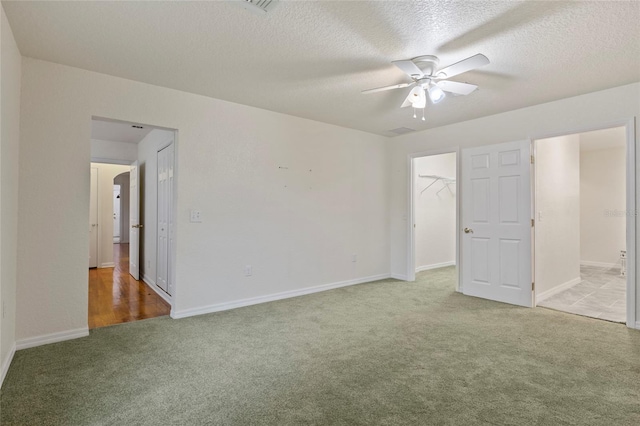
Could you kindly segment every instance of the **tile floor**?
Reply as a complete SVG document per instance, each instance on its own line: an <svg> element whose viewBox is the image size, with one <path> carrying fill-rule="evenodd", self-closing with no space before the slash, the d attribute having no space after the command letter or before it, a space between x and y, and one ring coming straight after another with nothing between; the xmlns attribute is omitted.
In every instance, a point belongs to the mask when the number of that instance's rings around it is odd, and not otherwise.
<svg viewBox="0 0 640 426"><path fill-rule="evenodd" d="M619 268L608 268L589 266L581 266L581 273L582 281L574 286L545 300L537 305L544 307L585 316L611 321L624 323L626 319L626 277L621 277Z"/></svg>

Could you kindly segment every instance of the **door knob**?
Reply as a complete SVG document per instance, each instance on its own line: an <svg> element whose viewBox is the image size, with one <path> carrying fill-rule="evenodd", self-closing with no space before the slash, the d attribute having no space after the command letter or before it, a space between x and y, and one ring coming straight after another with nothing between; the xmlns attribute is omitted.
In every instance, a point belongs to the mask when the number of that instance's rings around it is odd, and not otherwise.
<svg viewBox="0 0 640 426"><path fill-rule="evenodd" d="M464 228L464 232L467 233L473 233L473 229L469 228Z"/></svg>

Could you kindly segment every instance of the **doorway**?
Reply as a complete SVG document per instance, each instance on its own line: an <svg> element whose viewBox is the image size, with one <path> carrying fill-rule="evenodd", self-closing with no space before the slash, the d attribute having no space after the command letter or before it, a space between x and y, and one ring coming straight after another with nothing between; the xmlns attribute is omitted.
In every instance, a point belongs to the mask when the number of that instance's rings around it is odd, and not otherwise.
<svg viewBox="0 0 640 426"><path fill-rule="evenodd" d="M627 204L627 132L624 126L535 140L536 161L535 168L535 264L536 304L543 307L594 318L622 323L627 322L627 218L630 210Z"/></svg>
<svg viewBox="0 0 640 426"><path fill-rule="evenodd" d="M98 233L98 168L92 166L90 169L90 218L89 241L89 268L97 268L98 264L98 246L99 242Z"/></svg>
<svg viewBox="0 0 640 426"><path fill-rule="evenodd" d="M91 328L169 314L172 302L173 278L173 263L175 236L173 231L174 203L173 205L175 131L133 123L93 118L91 146L92 189L91 200L96 199L99 207L96 221L97 237L97 268L89 272L89 324ZM164 288L158 285L156 262L161 258L156 238L158 225L158 151L171 146L172 155L164 161L164 170L172 174L165 185L167 193L171 195L164 198L167 204L162 214L170 217L171 231L163 248L166 256L163 280ZM98 190L94 195L94 185Z"/></svg>
<svg viewBox="0 0 640 426"><path fill-rule="evenodd" d="M118 175L113 179L114 189L114 215L114 243L129 244L129 225L130 221L129 214L129 206L130 196L129 192L130 178L130 172L127 171Z"/></svg>
<svg viewBox="0 0 640 426"><path fill-rule="evenodd" d="M409 280L428 280L433 275L451 269L451 275L457 276L458 254L458 198L457 194L458 158L457 150L415 154L410 157L411 166L410 171L410 207L411 217L409 257Z"/></svg>

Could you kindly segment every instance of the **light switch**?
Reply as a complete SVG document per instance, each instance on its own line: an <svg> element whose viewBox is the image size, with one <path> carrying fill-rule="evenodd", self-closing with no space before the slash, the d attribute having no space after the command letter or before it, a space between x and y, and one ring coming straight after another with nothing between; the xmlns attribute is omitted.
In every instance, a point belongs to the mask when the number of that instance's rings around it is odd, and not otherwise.
<svg viewBox="0 0 640 426"><path fill-rule="evenodd" d="M190 222L194 223L198 223L202 222L201 211L192 209L190 212Z"/></svg>

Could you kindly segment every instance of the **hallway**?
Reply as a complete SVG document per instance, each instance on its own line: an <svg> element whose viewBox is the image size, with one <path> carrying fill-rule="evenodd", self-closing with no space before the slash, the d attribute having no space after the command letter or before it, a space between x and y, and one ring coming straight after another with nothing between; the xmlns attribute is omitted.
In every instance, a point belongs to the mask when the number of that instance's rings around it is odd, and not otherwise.
<svg viewBox="0 0 640 426"><path fill-rule="evenodd" d="M88 321L89 329L167 315L170 313L170 305L151 289L142 281L136 281L129 273L129 244L114 244L114 261L116 266L112 268L89 269L89 316Z"/></svg>

